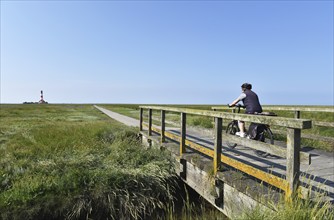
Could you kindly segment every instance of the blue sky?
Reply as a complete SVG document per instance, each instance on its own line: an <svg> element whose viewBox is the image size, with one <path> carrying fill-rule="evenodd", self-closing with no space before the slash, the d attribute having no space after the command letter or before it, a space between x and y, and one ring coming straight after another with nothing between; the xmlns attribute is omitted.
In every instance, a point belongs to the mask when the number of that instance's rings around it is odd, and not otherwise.
<svg viewBox="0 0 334 220"><path fill-rule="evenodd" d="M44 90L44 99L50 103L116 103L165 104L228 104L239 95L241 83L248 82L253 83L253 90L259 94L261 104L311 105L333 105L333 1L1 1L1 103L19 103L39 100L40 90Z"/></svg>

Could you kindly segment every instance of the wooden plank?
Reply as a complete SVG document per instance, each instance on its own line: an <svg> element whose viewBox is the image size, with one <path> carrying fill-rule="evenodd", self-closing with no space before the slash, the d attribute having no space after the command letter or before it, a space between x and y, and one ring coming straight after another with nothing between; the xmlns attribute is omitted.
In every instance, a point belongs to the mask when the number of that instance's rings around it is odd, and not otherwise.
<svg viewBox="0 0 334 220"><path fill-rule="evenodd" d="M165 111L163 110L161 110L161 137L160 142L163 143L165 142Z"/></svg>
<svg viewBox="0 0 334 220"><path fill-rule="evenodd" d="M186 140L185 144L189 147L212 158L214 158L214 150L213 150L210 148L203 147L202 145L196 143L189 140Z"/></svg>
<svg viewBox="0 0 334 220"><path fill-rule="evenodd" d="M215 118L215 136L214 153L214 173L216 176L218 169L219 171L221 160L221 156L222 150L221 145L222 147L222 119L220 118Z"/></svg>
<svg viewBox="0 0 334 220"><path fill-rule="evenodd" d="M143 108L140 108L140 113L139 118L140 120L139 125L140 123L139 127L139 130L142 131L143 129Z"/></svg>
<svg viewBox="0 0 334 220"><path fill-rule="evenodd" d="M281 147L277 145L274 145L254 140L252 140L245 138L241 138L237 136L224 133L223 132L223 137L224 141L233 142L231 143L236 143L239 145L246 146L253 149L262 151L278 156L285 158L287 157L287 152L286 148ZM300 155L301 161L306 163L311 164L311 156L309 153L301 152L300 151Z"/></svg>
<svg viewBox="0 0 334 220"><path fill-rule="evenodd" d="M159 110L163 110L167 111L184 113L198 115L217 117L225 119L236 120L241 120L245 121L265 124L276 125L286 127L302 129L307 129L312 127L312 121L307 119L298 119L279 117L275 117L259 115L241 114L222 112L202 110L194 109L180 108L160 106L140 106L141 108Z"/></svg>
<svg viewBox="0 0 334 220"><path fill-rule="evenodd" d="M288 184L286 180L266 172L262 171L250 166L246 166L241 162L235 160L223 154L221 158L222 162L228 165L237 169L238 169L238 167L242 168L240 170L256 178L285 191L287 190L288 186ZM214 154L214 152L212 149L206 148L202 146L192 142L188 140L186 140L186 145L212 158L213 158ZM307 198L308 194L308 189L302 186L299 186L297 191L302 193L298 195L303 198ZM173 140L179 141L180 137L179 136L169 132L166 132L166 137L167 137ZM160 129L156 127L152 127L152 130L158 133L159 133ZM144 127L148 127L146 123L146 126L144 123ZM174 152L177 153L179 152Z"/></svg>
<svg viewBox="0 0 334 220"><path fill-rule="evenodd" d="M248 174L253 176L258 179L262 180L276 187L285 191L289 191L286 189L288 188L288 184L286 180L271 174L264 171L257 171L257 169L253 167L248 168L244 166L245 165L241 162L240 161L238 166L238 161L235 160L226 155L222 154L221 161L226 164L237 169L240 165L242 171ZM213 150L202 146L186 139L185 144L193 149L197 150L205 155L209 156L209 157L213 158L214 154ZM169 132L166 132L166 137L176 141L180 141L180 136L174 134ZM304 192L301 194L298 195L306 199L306 192L309 190L304 187L300 186L299 186L297 191L300 192ZM157 127L152 127L152 130L158 133L162 131ZM245 169L244 171L242 170L243 166ZM148 127L146 123L146 125L144 124L145 127ZM229 160L231 158L232 162ZM227 152L227 154L229 153L231 152ZM236 161L236 163L233 162ZM269 176L266 175L269 174ZM174 152L177 153L179 152Z"/></svg>
<svg viewBox="0 0 334 220"><path fill-rule="evenodd" d="M152 109L149 109L148 112L148 136L151 136L152 132Z"/></svg>
<svg viewBox="0 0 334 220"><path fill-rule="evenodd" d="M294 117L298 119L299 119L301 114L300 115L300 110L295 110L295 116Z"/></svg>
<svg viewBox="0 0 334 220"><path fill-rule="evenodd" d="M272 185L284 191L286 191L288 185L287 181L281 178L266 172L260 170L233 159L222 155L222 162L243 172L256 178Z"/></svg>
<svg viewBox="0 0 334 220"><path fill-rule="evenodd" d="M250 148L255 150L259 150L284 158L286 158L287 154L286 148L277 145L273 145L266 143L239 137L234 135L227 134L223 132L222 134L222 138L225 142L227 141L236 143L241 146L246 146ZM310 165L312 160L311 159L311 154L304 152L300 152L300 160L302 163ZM180 137L174 134L165 132L165 136L174 140L175 140L179 141ZM161 130L152 127L152 130L158 133L161 133ZM187 147L190 143L186 138L186 142L185 143ZM201 141L197 141L197 143L201 143Z"/></svg>
<svg viewBox="0 0 334 220"><path fill-rule="evenodd" d="M256 178L272 185L276 187L285 191L287 188L288 184L286 180L281 178L274 175L245 164L222 154L221 155L221 162L237 169ZM196 150L212 158L214 157L214 150L207 148L188 140L185 140L185 144L191 148ZM179 141L182 139L178 136L166 131L165 133L166 137L168 137L174 140ZM151 128L156 132L159 133L160 129L155 127Z"/></svg>
<svg viewBox="0 0 334 220"><path fill-rule="evenodd" d="M332 143L334 142L334 138L332 137L321 136L317 135L309 134L302 134L301 136L302 138L315 140L327 142Z"/></svg>
<svg viewBox="0 0 334 220"><path fill-rule="evenodd" d="M285 106L280 107L268 106L263 106L261 107L265 110L278 111L296 111L313 112L327 112L334 113L334 108L332 107L307 107L297 106L291 107ZM229 107L221 106L213 106L212 109L219 110L225 110L230 109Z"/></svg>
<svg viewBox="0 0 334 220"><path fill-rule="evenodd" d="M321 141L332 143L330 142L334 142L334 138L333 137L329 137L317 135L311 134L306 134L302 133L301 136L302 138ZM272 130L272 132L277 134L281 134L285 135L286 133L285 131L281 130L280 130L274 129L276 130Z"/></svg>
<svg viewBox="0 0 334 220"><path fill-rule="evenodd" d="M182 156L182 154L186 152L185 145L186 147L185 143L186 137L186 113L181 113L181 131L180 148L180 156Z"/></svg>
<svg viewBox="0 0 334 220"><path fill-rule="evenodd" d="M288 184L286 180L281 178L274 175L245 164L229 157L223 154L221 156L221 162L237 169L260 180L261 180L274 186L285 191L287 188ZM211 149L206 148L202 146L187 140L186 145L212 158L214 155L214 151Z"/></svg>
<svg viewBox="0 0 334 220"><path fill-rule="evenodd" d="M298 192L296 190L299 185L300 165L300 156L299 158L300 147L301 131L300 129L296 129L288 128L287 131L287 165L286 178L289 184L289 186L286 193L286 198L289 199Z"/></svg>
<svg viewBox="0 0 334 220"><path fill-rule="evenodd" d="M330 127L334 127L334 122L329 122L317 121L313 121L313 124L316 126Z"/></svg>

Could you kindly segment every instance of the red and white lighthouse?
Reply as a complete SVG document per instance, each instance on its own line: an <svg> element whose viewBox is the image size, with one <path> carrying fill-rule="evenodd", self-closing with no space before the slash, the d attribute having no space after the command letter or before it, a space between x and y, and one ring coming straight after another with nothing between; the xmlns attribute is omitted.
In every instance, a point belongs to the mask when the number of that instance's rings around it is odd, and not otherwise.
<svg viewBox="0 0 334 220"><path fill-rule="evenodd" d="M46 104L47 103L43 98L43 90L41 90L41 100L40 98L39 104Z"/></svg>

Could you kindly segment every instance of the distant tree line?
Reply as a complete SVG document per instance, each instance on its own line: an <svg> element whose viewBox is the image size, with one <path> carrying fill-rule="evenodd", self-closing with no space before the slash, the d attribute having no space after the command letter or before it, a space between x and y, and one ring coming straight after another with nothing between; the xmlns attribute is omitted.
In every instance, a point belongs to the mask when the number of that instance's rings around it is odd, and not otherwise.
<svg viewBox="0 0 334 220"><path fill-rule="evenodd" d="M43 102L23 102L23 104L47 104L49 103L45 101Z"/></svg>

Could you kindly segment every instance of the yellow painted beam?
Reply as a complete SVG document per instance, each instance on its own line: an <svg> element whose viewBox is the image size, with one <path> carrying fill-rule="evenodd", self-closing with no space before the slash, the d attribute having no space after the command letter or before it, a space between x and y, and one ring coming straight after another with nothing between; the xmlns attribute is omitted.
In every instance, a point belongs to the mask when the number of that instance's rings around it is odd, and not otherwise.
<svg viewBox="0 0 334 220"><path fill-rule="evenodd" d="M222 162L243 172L267 183L280 189L284 191L287 191L288 187L288 182L284 179L281 178L274 175L258 169L246 164L228 157L228 156L222 154L221 157L221 162ZM214 154L213 150L202 146L189 140L186 140L186 145L191 148L204 154L212 158L213 158ZM165 136L171 139L178 141L181 140L179 136L166 131L165 132ZM160 129L156 127L152 126L152 130L158 133L160 133Z"/></svg>

